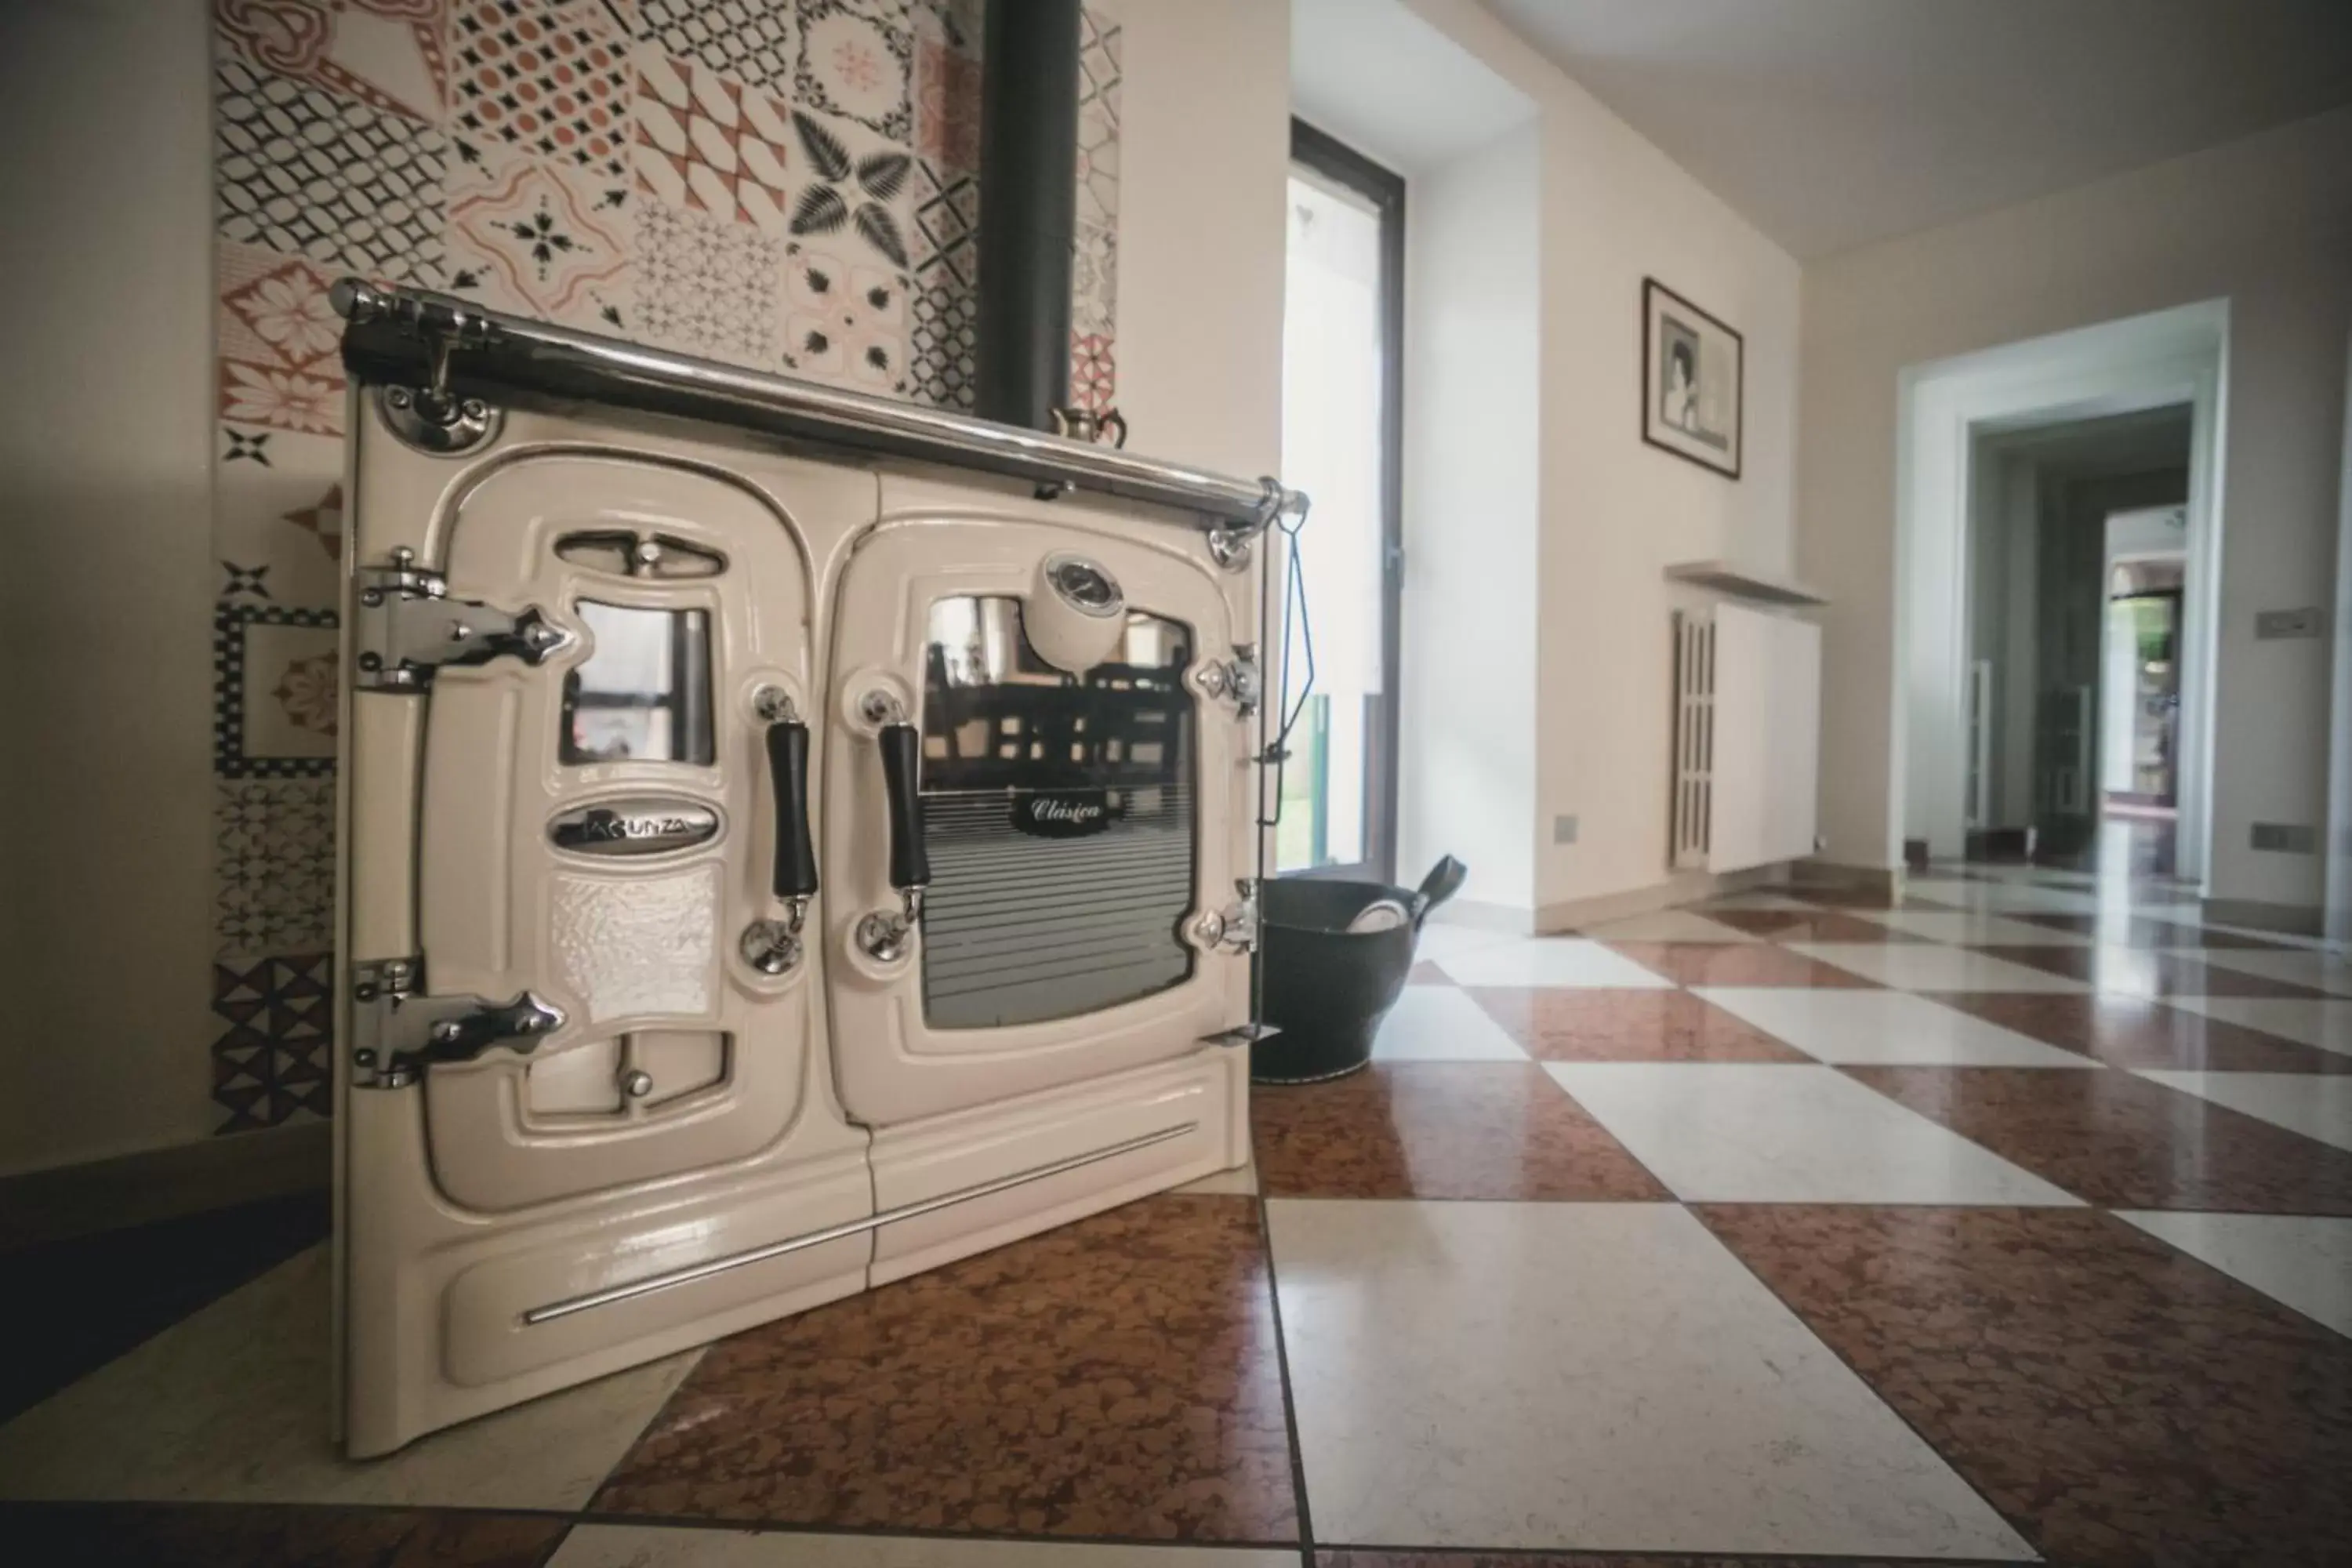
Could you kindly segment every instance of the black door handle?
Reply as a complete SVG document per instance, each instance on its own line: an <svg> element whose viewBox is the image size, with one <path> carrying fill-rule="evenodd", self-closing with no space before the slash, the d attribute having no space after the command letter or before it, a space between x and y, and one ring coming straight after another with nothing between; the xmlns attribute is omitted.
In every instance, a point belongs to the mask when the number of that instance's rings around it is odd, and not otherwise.
<svg viewBox="0 0 2352 1568"><path fill-rule="evenodd" d="M894 889L903 893L928 888L932 877L925 843L922 806L918 790L920 737L916 726L900 721L881 726L877 734L885 779L890 829L889 879Z"/></svg>
<svg viewBox="0 0 2352 1568"><path fill-rule="evenodd" d="M818 868L811 834L808 788L809 730L804 721L791 718L768 724L764 739L772 779L775 816L775 845L772 891L777 900L806 901L819 891Z"/></svg>

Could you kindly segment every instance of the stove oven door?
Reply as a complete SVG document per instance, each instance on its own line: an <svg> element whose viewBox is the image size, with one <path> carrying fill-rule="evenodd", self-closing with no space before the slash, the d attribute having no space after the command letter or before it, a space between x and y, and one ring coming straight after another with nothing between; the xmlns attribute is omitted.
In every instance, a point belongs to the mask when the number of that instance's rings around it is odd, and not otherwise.
<svg viewBox="0 0 2352 1568"><path fill-rule="evenodd" d="M1247 1017L1247 958L1218 940L1217 923L1250 871L1247 754L1254 726L1223 688L1254 603L1248 574L1221 573L1189 530L1057 502L1052 521L903 513L886 522L860 542L843 574L836 605L824 820L835 1079L851 1118L885 1129L1184 1057ZM904 784L919 795L921 858L908 855ZM904 882L928 872L920 919L908 929ZM885 764L894 745L915 762L910 782Z"/></svg>
<svg viewBox="0 0 2352 1568"><path fill-rule="evenodd" d="M352 653L362 687L350 698L347 1035L342 1122L346 1428L354 1453L380 1452L422 1431L862 1287L871 1244L862 1235L775 1250L872 1213L863 1138L835 1111L823 1045L819 954L790 952L778 843L792 844L811 695L807 566L792 521L754 493L708 472L651 460L556 451L484 462L470 473L394 446L371 426L361 448ZM872 476L802 465L794 505L872 517ZM376 571L406 550L408 579Z"/></svg>

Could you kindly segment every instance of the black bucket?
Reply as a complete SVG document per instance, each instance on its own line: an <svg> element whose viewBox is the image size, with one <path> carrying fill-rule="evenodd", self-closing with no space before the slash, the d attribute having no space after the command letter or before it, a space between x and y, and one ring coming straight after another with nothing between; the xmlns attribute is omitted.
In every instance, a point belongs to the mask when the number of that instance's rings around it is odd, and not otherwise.
<svg viewBox="0 0 2352 1568"><path fill-rule="evenodd" d="M1268 1083L1299 1083L1342 1076L1369 1063L1377 1029L1400 995L1413 963L1418 931L1426 914L1457 892L1468 874L1462 863L1448 856L1435 865L1417 889L1374 883L1307 879L1276 879L1262 885L1261 949L1264 1018L1281 1032L1251 1047L1252 1079ZM1346 929L1360 914L1384 899L1401 906L1403 917L1387 930L1350 932Z"/></svg>

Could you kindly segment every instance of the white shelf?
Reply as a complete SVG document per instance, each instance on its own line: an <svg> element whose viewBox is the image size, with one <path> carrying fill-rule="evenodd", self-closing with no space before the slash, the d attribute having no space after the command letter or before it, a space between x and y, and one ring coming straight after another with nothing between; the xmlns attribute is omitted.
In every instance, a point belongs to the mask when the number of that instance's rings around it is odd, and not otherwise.
<svg viewBox="0 0 2352 1568"><path fill-rule="evenodd" d="M1795 580L1772 576L1728 561L1713 559L1673 563L1664 568L1665 577L1704 587L1730 596L1765 604L1790 605L1821 605L1829 603L1826 597Z"/></svg>

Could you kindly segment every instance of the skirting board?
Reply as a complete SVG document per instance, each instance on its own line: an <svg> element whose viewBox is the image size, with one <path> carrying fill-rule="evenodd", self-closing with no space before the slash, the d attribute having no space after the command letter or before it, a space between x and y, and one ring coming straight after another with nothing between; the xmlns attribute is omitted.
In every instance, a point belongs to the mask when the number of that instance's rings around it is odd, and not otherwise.
<svg viewBox="0 0 2352 1568"><path fill-rule="evenodd" d="M2200 900L2203 921L2211 924L2243 927L2311 937L2326 935L2325 911L2320 908L2242 900L2206 898Z"/></svg>
<svg viewBox="0 0 2352 1568"><path fill-rule="evenodd" d="M69 1237L91 1234L329 1186L331 1181L332 1127L322 1121L215 1138L107 1159L0 1178L0 1251Z"/></svg>
<svg viewBox="0 0 2352 1568"><path fill-rule="evenodd" d="M1767 866L1722 874L1696 871L1677 872L1664 881L1640 889L1546 905L1536 913L1535 931L1539 934L1559 934L1590 925L1645 913L1709 898L1781 886L1789 880L1787 866Z"/></svg>

